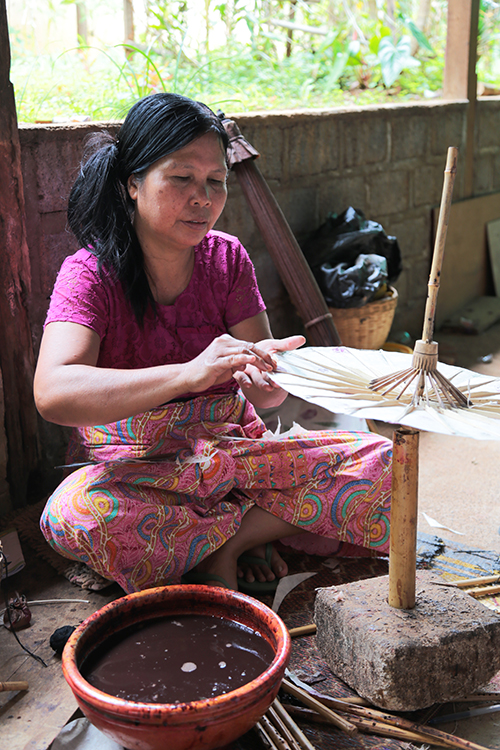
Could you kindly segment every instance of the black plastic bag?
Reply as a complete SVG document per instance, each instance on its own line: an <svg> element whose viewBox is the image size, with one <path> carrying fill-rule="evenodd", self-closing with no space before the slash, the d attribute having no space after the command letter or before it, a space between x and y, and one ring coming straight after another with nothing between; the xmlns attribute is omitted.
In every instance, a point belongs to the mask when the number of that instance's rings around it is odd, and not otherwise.
<svg viewBox="0 0 500 750"><path fill-rule="evenodd" d="M359 307L385 294L387 287L387 262L384 257L372 254L368 255L358 255L355 264L350 266L346 263L340 263L333 267L326 263L322 265L320 270L322 275L321 280L323 294L328 305L337 308Z"/></svg>
<svg viewBox="0 0 500 750"><path fill-rule="evenodd" d="M387 283L393 283L398 278L402 268L401 253L396 237L387 236L379 223L366 219L363 213L359 210L350 207L341 214L330 216L308 239L302 246L303 252L328 303L335 307L350 307L364 305L374 297L373 290L360 288L348 297L340 291L334 293L331 269L343 264L337 275L340 280L347 267L356 267L358 256L363 255L376 255L385 258L387 263ZM353 271L352 277L353 283L355 274ZM333 304L334 297L337 301ZM362 279L362 273L358 279Z"/></svg>

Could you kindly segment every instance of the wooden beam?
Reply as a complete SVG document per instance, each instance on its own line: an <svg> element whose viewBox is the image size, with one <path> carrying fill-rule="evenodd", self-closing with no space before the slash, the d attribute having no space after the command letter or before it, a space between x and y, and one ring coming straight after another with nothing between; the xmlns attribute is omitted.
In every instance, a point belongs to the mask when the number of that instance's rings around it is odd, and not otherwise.
<svg viewBox="0 0 500 750"><path fill-rule="evenodd" d="M134 19L134 12L133 7L132 0L124 0L123 6L124 14L124 28L125 42L129 41L133 42L135 38Z"/></svg>
<svg viewBox="0 0 500 750"><path fill-rule="evenodd" d="M37 418L32 392L34 361L31 334L26 304L31 282L29 257L24 218L24 199L20 149L13 87L9 79L10 71L10 51L5 0L0 0L0 285L0 368L3 376L5 411L5 425L8 449L8 480L14 505L19 506L25 504L29 475L37 467L39 452L37 434Z"/></svg>
<svg viewBox="0 0 500 750"><path fill-rule="evenodd" d="M461 158L464 171L464 188L463 197L470 197L473 192L474 136L476 113L477 85L476 65L477 59L477 42L480 0L448 0L447 40L446 45L443 90L443 98L450 99L467 99L469 103L467 114L465 158Z"/></svg>

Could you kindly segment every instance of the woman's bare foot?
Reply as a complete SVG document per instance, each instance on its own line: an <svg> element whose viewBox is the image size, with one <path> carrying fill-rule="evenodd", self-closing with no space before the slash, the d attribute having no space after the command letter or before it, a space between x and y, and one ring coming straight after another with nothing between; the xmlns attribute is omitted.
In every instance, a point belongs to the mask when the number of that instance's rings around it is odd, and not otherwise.
<svg viewBox="0 0 500 750"><path fill-rule="evenodd" d="M276 578L281 578L288 574L288 566L276 549L271 544L272 549L269 566L266 561L266 545L262 544L254 547L248 550L244 553L244 557L254 557L262 561L262 563L253 563L246 560L239 559L237 572L238 578L243 578L248 582L260 581L258 582L272 581Z"/></svg>
<svg viewBox="0 0 500 750"><path fill-rule="evenodd" d="M203 574L207 578L203 585L218 586L223 585L221 581L216 578L212 579L209 577L211 573L222 578L229 588L234 590L238 590L236 570L236 558L230 553L232 552L224 545L214 552L199 563L192 571Z"/></svg>
<svg viewBox="0 0 500 750"><path fill-rule="evenodd" d="M301 529L271 514L257 506L253 506L243 517L239 530L221 546L197 565L193 570L204 575L206 584L220 586L221 582L216 578L210 579L210 573L223 578L229 588L238 590L238 577L243 578L249 583L256 581L262 582L273 581L276 577L281 578L287 574L288 568L280 554L271 546L271 556L268 565L266 561L266 544L284 537L302 533ZM242 554L258 558L259 562L240 563L239 559Z"/></svg>

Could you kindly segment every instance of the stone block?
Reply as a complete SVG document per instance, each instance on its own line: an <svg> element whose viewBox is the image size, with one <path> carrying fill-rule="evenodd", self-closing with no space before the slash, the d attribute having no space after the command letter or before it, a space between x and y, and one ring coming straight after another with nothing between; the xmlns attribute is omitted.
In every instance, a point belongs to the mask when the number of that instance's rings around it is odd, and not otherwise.
<svg viewBox="0 0 500 750"><path fill-rule="evenodd" d="M415 207L426 206L436 206L440 204L444 175L445 162L431 165L426 165L415 169L412 176L413 184L413 204Z"/></svg>
<svg viewBox="0 0 500 750"><path fill-rule="evenodd" d="M364 211L367 203L366 186L365 178L361 175L343 175L341 179L337 176L323 177L318 187L318 211L321 224L331 212L339 214L351 205L360 210Z"/></svg>
<svg viewBox="0 0 500 750"><path fill-rule="evenodd" d="M317 626L317 645L322 656L335 674L373 704L382 708L399 711L412 711L465 696L488 682L500 668L500 616L458 588L438 585L434 581L443 581L430 572L417 572L416 607L408 611L388 606L388 576L370 579L319 590L316 598L314 619Z"/></svg>
<svg viewBox="0 0 500 750"><path fill-rule="evenodd" d="M288 142L288 174L291 179L302 178L309 175L316 175L338 169L340 156L340 129L338 120L334 118L327 118L305 123L298 128L291 128L286 131Z"/></svg>
<svg viewBox="0 0 500 750"><path fill-rule="evenodd" d="M460 146L465 143L466 129L467 104L457 103L443 111L436 110L436 115L429 124L431 136L431 150L433 155L438 155L442 156L442 170L444 170L447 152L449 146ZM460 169L460 162L463 157L459 153L459 160L458 169Z"/></svg>
<svg viewBox="0 0 500 750"><path fill-rule="evenodd" d="M412 260L416 258L421 258L427 255L429 246L430 228L429 218L426 216L418 216L402 221L396 222L389 217L383 224L384 229L387 235L396 237L400 247L404 265L411 264Z"/></svg>
<svg viewBox="0 0 500 750"><path fill-rule="evenodd" d="M374 218L384 214L393 214L402 212L408 209L409 201L409 173L405 170L395 170L393 171L383 171L374 173L367 177L368 199L369 212L368 218Z"/></svg>
<svg viewBox="0 0 500 750"><path fill-rule="evenodd" d="M403 116L394 117L391 122L391 162L395 162L406 159L425 156L426 150L426 146L428 138L427 131L427 118L409 109Z"/></svg>
<svg viewBox="0 0 500 750"><path fill-rule="evenodd" d="M491 101L478 102L478 126L477 130L478 136L478 146L480 150L486 148L498 148L499 144L499 139L498 135L500 130L500 101L490 100Z"/></svg>
<svg viewBox="0 0 500 750"><path fill-rule="evenodd" d="M371 116L361 118L358 113L358 122L351 124L346 121L343 128L344 154L344 167L357 167L367 164L374 164L387 161L388 131L388 118L382 114L369 113Z"/></svg>
<svg viewBox="0 0 500 750"><path fill-rule="evenodd" d="M490 154L484 154L474 160L474 174L473 179L474 195L484 194L493 191L493 181L494 157Z"/></svg>

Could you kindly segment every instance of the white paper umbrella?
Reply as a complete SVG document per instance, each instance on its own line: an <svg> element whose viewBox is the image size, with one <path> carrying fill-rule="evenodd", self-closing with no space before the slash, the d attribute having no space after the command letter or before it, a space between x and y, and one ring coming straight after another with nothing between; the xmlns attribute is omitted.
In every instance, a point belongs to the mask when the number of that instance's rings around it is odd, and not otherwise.
<svg viewBox="0 0 500 750"><path fill-rule="evenodd" d="M393 424L399 424L415 429L484 440L500 440L500 378L493 378L465 369L439 363L439 369L467 398L469 407L452 406L445 401L439 402L433 392L425 393L417 406L412 406L413 387L408 388L397 398L404 386L394 389L387 393L372 390L369 385L373 379L411 367L413 355L396 352L351 349L346 347L309 347L296 351L277 354L278 371L272 374L273 380L289 393L336 413L348 414L360 418L378 420Z"/></svg>

